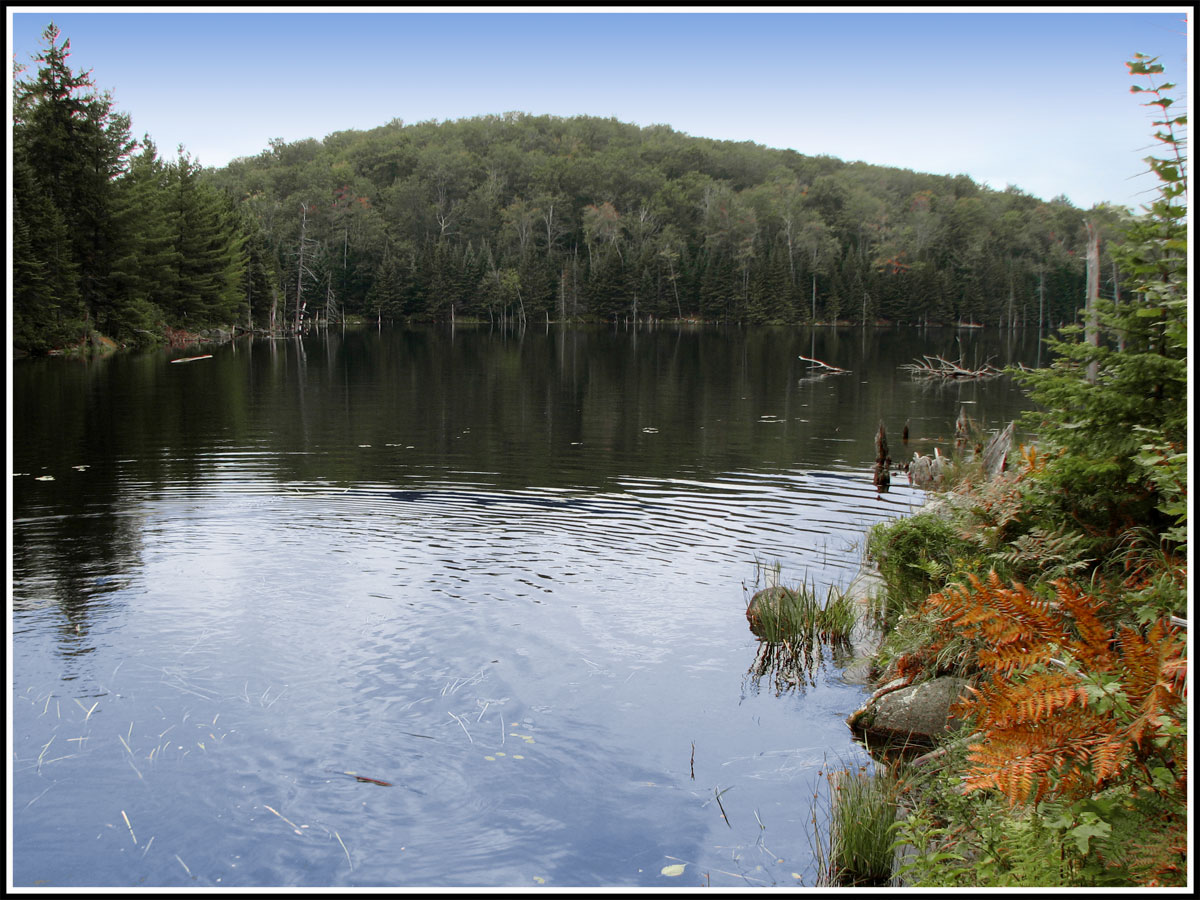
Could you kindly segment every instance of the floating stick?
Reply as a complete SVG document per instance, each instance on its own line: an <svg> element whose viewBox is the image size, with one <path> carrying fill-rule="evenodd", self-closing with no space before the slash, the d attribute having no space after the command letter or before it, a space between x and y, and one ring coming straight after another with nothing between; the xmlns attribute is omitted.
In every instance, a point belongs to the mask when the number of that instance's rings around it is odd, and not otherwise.
<svg viewBox="0 0 1200 900"><path fill-rule="evenodd" d="M131 835L134 844L137 845L137 840L133 830L129 819L124 810L121 810L121 813L124 820Z"/></svg>
<svg viewBox="0 0 1200 900"><path fill-rule="evenodd" d="M38 795L26 804L24 808L26 809L39 799L53 787L52 785L44 790Z"/></svg>
<svg viewBox="0 0 1200 900"><path fill-rule="evenodd" d="M355 772L349 771L344 771L339 773L354 778L360 782L370 783L382 786L394 786L391 782L360 775Z"/></svg>
<svg viewBox="0 0 1200 900"><path fill-rule="evenodd" d="M353 871L353 864L349 852L337 831L334 831L335 836L341 845L349 864L351 871Z"/></svg>
<svg viewBox="0 0 1200 900"><path fill-rule="evenodd" d="M722 815L726 822L728 827L732 828L731 822L730 822L721 802L720 797L722 793L726 792L729 788L719 792L714 788L714 792L716 800L721 811Z"/></svg>
<svg viewBox="0 0 1200 900"><path fill-rule="evenodd" d="M98 705L99 701L97 700L90 709L85 708L82 703L77 698L73 698L78 705L85 711L85 722L87 722L93 712Z"/></svg>
<svg viewBox="0 0 1200 900"><path fill-rule="evenodd" d="M303 834L296 825L296 824L268 805L264 804L265 808L279 817L286 823L292 827L296 834L301 835Z"/></svg>
<svg viewBox="0 0 1200 900"><path fill-rule="evenodd" d="M799 359L810 363L818 367L827 374L848 374L849 370L834 366L817 359L799 355Z"/></svg>
<svg viewBox="0 0 1200 900"><path fill-rule="evenodd" d="M52 737L42 749L37 760L37 766L40 771L44 756L49 747L53 742L55 736Z"/></svg>
<svg viewBox="0 0 1200 900"><path fill-rule="evenodd" d="M452 713L448 712L448 714L458 722L468 737L469 741L473 744L473 739L471 736L469 731L463 722L460 717Z"/></svg>

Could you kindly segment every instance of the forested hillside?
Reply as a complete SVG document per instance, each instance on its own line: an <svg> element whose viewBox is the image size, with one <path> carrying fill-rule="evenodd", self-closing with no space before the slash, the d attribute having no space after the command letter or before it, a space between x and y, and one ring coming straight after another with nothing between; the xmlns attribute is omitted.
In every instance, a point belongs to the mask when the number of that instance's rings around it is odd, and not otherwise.
<svg viewBox="0 0 1200 900"><path fill-rule="evenodd" d="M962 176L932 175L683 134L663 125L640 127L609 119L509 113L456 121L385 125L289 143L277 140L259 155L204 171L180 148L175 160L161 161L150 137L135 142L113 99L67 66L69 44L50 26L36 77L17 81L14 132L14 338L18 349L40 350L68 344L96 331L126 343L152 340L168 327L194 329L222 325L290 332L353 314L386 320L540 321L684 318L733 323L879 322L975 323L1046 327L1075 320L1084 295L1085 218L1114 232L1123 211L1105 208L1082 212L1063 198L1043 201L1013 187L997 192ZM1123 275L1105 256L1103 294L1112 296Z"/></svg>

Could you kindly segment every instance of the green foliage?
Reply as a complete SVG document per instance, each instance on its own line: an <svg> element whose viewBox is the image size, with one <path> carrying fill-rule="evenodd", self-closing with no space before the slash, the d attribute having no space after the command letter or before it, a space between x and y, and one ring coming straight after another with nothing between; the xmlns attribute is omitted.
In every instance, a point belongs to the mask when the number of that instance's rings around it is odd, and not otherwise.
<svg viewBox="0 0 1200 900"><path fill-rule="evenodd" d="M434 320L460 316L523 322L543 319L701 318L732 323L832 321L1047 323L1072 319L1083 282L1079 212L1060 197L1044 202L1015 190L990 191L961 176L949 178L684 135L663 126L641 128L607 119L516 114L338 132L322 140L274 141L260 154L209 172L184 159L167 167L179 195L150 200L131 169L127 119L65 66L66 50L54 36L41 60L57 73L20 84L16 106L18 149L41 166L23 201L19 264L31 281L20 302L21 342L29 346L82 317L125 337L138 333L159 309L172 326L239 320L264 328L296 327L301 304L310 323L346 315ZM170 293L148 296L135 262L164 227L175 232L176 273ZM56 220L73 242L93 241L88 253L72 251L79 300L37 276L68 271L54 255ZM87 102L74 108L49 85L76 83ZM519 273L520 296L487 276L508 269ZM236 217L205 194L204 185L236 201ZM179 225L185 207L197 211L201 225ZM35 211L37 195L49 197L54 216ZM130 210L145 208L147 237ZM118 188L128 173L143 189ZM399 256L402 275L384 264ZM1112 225L1117 212L1096 213Z"/></svg>
<svg viewBox="0 0 1200 900"><path fill-rule="evenodd" d="M895 846L902 856L897 878L905 887L1060 887L1183 886L1186 878L1186 810L1164 801L1160 795L1137 792L1121 785L1075 801L1047 800L1035 805L1011 807L1001 797L962 793L959 774L964 762L961 749L952 749L939 766L905 770L898 802L905 808L895 827Z"/></svg>
<svg viewBox="0 0 1200 900"><path fill-rule="evenodd" d="M173 323L184 323L194 328L233 322L238 316L238 308L242 301L241 278L247 262L244 246L246 241L229 200L202 179L199 165L181 148L177 160L167 166L161 198L167 227L164 278L158 285L158 303Z"/></svg>
<svg viewBox="0 0 1200 900"><path fill-rule="evenodd" d="M86 334L86 322L105 293L112 207L111 179L122 170L129 137L120 130L129 121L112 112L110 97L97 93L87 74L79 75L69 69L70 44L52 23L42 32L46 47L36 59L42 64L34 78L14 82L14 225L19 237L14 243L14 268L33 280L19 288L14 297L15 337L38 349Z"/></svg>
<svg viewBox="0 0 1200 900"><path fill-rule="evenodd" d="M1093 822L1058 822L1043 809L1013 808L996 798L962 794L955 774L962 760L952 752L946 764L931 771L908 772L902 802L907 810L897 823L895 845L902 855L897 878L906 887L948 887L965 888L1098 886L1119 883L1121 879L1095 862L1094 849L1090 860L1078 850L1079 841L1090 843L1091 834L1104 829Z"/></svg>
<svg viewBox="0 0 1200 900"><path fill-rule="evenodd" d="M287 210L310 202L312 233L336 261L334 283L349 311L368 313L374 272L400 242L416 256L410 319L497 315L497 297L473 291L488 271L519 270L526 318L583 316L593 319L687 317L750 323L877 318L895 321L1036 321L1039 279L1046 275L1047 320L1070 318L1083 279L1078 256L1070 255L1082 234L1067 203L979 189L968 181L812 157L755 146L693 138L662 127L640 128L605 118L509 115L341 132L322 141L274 142L269 150L210 174L213 182L245 202ZM281 261L295 246L295 223L287 215L261 218ZM471 289L448 305L445 285L465 282ZM933 311L924 298L932 291L945 301ZM960 302L970 285L971 307Z"/></svg>
<svg viewBox="0 0 1200 900"><path fill-rule="evenodd" d="M62 214L36 186L36 176L25 154L14 149L13 181L13 338L15 345L37 352L74 343L86 335L86 313L79 290L78 267L73 258L66 221Z"/></svg>
<svg viewBox="0 0 1200 900"><path fill-rule="evenodd" d="M938 513L925 511L909 517L879 524L873 527L868 537L867 552L869 558L875 561L887 587L887 605L883 616L885 623L894 623L900 615L915 608L953 573L961 570L964 558L972 553L972 546L960 538L951 519Z"/></svg>
<svg viewBox="0 0 1200 900"><path fill-rule="evenodd" d="M1098 336L1095 343L1079 339L1084 329L1075 326L1050 344L1058 359L1047 369L1021 374L1042 410L1028 417L1048 448L1067 451L1051 461L1044 476L1046 491L1061 497L1060 517L1077 521L1084 529L1117 538L1136 526L1147 525L1179 546L1186 543L1187 329L1187 181L1183 139L1176 130L1186 124L1186 117L1166 115L1173 102L1165 93L1173 84L1154 85L1153 78L1163 68L1140 54L1130 64L1131 73L1147 77L1151 87L1134 86L1133 91L1153 96L1147 104L1162 111L1155 137L1168 151L1167 157L1148 157L1146 162L1161 181L1159 195L1143 215L1125 223L1122 239L1109 251L1124 275L1126 295L1118 302L1109 300L1098 303Z"/></svg>

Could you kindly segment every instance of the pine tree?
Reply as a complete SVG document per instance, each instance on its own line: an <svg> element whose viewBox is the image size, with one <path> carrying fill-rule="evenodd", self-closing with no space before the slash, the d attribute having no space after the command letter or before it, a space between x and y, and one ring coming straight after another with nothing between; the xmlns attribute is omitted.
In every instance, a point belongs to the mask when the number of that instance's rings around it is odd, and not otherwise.
<svg viewBox="0 0 1200 900"><path fill-rule="evenodd" d="M99 324L116 338L141 343L152 341L160 335L163 315L157 303L166 285L171 284L173 254L172 237L165 204L167 193L167 171L152 140L146 135L141 144L141 151L131 161L129 172L117 182L117 196L113 221L114 227L123 238L109 275L112 294L111 321Z"/></svg>
<svg viewBox="0 0 1200 900"><path fill-rule="evenodd" d="M108 319L112 296L108 278L119 237L113 223L115 195L114 180L124 172L135 143L129 136L129 116L114 112L111 94L98 93L88 74L76 74L69 68L70 44L52 22L42 33L46 48L34 59L41 64L34 79L17 81L14 86L14 159L22 159L21 185L13 187L23 192L24 216L30 231L16 250L34 255L13 262L27 269L44 264L61 276L68 270L63 258L37 260L35 256L51 244L57 251L67 247L75 278L75 289L67 289L57 277L55 290L67 292L51 298L27 291L13 301L23 306L14 312L24 325L70 321L77 315L75 295L83 302L83 316L89 320ZM55 303L54 311L27 308L30 302ZM38 194L45 198L48 210L34 199Z"/></svg>
<svg viewBox="0 0 1200 900"><path fill-rule="evenodd" d="M13 183L13 339L16 346L32 352L46 351L78 340L84 336L86 312L78 287L78 269L73 257L68 226L61 213L37 186L36 177L20 145L14 148Z"/></svg>
<svg viewBox="0 0 1200 900"><path fill-rule="evenodd" d="M245 248L246 238L234 209L227 198L203 180L200 166L180 146L177 160L166 167L166 213L171 235L170 276L165 284L161 304L171 320L192 327L235 323L244 304L242 282L248 257Z"/></svg>

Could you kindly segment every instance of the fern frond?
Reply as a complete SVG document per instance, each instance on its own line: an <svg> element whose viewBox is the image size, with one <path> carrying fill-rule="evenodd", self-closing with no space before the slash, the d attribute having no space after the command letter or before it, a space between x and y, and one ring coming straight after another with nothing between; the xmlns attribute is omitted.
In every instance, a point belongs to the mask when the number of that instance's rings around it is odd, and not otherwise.
<svg viewBox="0 0 1200 900"><path fill-rule="evenodd" d="M1107 670L1113 665L1111 628L1099 617L1105 605L1098 598L1081 590L1067 579L1063 578L1054 582L1056 593L1055 601L1059 609L1069 615L1073 621L1078 639L1071 644L1077 658L1084 659Z"/></svg>
<svg viewBox="0 0 1200 900"><path fill-rule="evenodd" d="M1060 797L1083 797L1133 772L1144 771L1151 754L1168 759L1181 784L1186 781L1186 760L1173 750L1162 750L1160 737L1179 735L1187 671L1184 642L1165 618L1144 632L1128 626L1116 631L1104 622L1104 603L1098 596L1064 579L1056 580L1054 600L1042 598L1017 581L1006 587L994 570L985 581L974 575L927 598L922 610L939 620L940 635L955 628L963 638L976 642L975 656L985 679L952 707L956 716L972 719L982 738L968 747L964 791L996 789L1012 804L1028 803L1052 793ZM1092 697L1098 685L1104 693Z"/></svg>
<svg viewBox="0 0 1200 900"><path fill-rule="evenodd" d="M1116 775L1121 772L1129 755L1129 743L1124 740L1110 739L1098 743L1090 749L1090 766L1096 784L1102 784L1110 780Z"/></svg>

